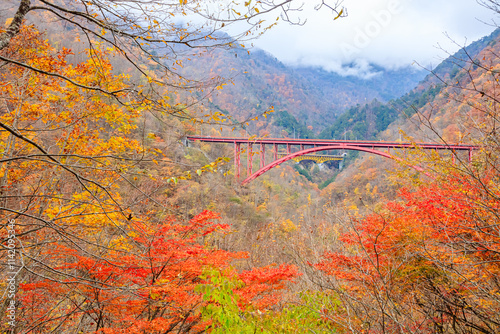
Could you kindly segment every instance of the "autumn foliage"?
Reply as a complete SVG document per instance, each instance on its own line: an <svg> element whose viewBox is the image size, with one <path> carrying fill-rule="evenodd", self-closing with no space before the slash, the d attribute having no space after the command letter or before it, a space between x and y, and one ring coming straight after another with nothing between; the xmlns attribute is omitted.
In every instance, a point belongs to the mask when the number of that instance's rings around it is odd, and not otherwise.
<svg viewBox="0 0 500 334"><path fill-rule="evenodd" d="M219 215L206 210L186 220L176 218L175 209L160 206L161 196L169 186L168 180L175 169L160 160L165 156L143 132L137 130L144 120L146 107L134 102L134 97L127 93L128 75L114 74L110 59L115 54L113 49L106 48L92 49L83 63L72 63L70 49L55 50L33 26L24 26L9 48L3 49L3 53L40 69L40 73L17 66L7 66L1 70L1 137L2 163L1 167L2 221L14 220L16 237L16 327L26 333L72 332L125 333L201 333L212 321L203 319L200 312L207 302L196 287L204 282L200 275L209 267L236 275L244 283L236 290L240 297L240 307L263 311L273 308L279 302L286 283L299 276L295 267L288 265L247 268L242 261L248 257L247 253L220 249L213 241L223 238L230 228L228 224L217 223ZM8 254L6 247L1 253L1 262L6 266ZM0 232L2 240L7 241L8 232L4 227ZM2 330L9 330L10 325L2 322ZM5 272L1 285L6 286ZM0 309L5 314L6 302Z"/></svg>
<svg viewBox="0 0 500 334"><path fill-rule="evenodd" d="M152 44L162 42L175 56L172 62L181 69L182 48L203 43L195 27L171 26L172 41L152 41L151 31L161 26L158 16L149 16L148 29L141 30L142 18L132 24L125 12L117 11L130 35L127 42L119 42L116 22L94 20L95 15L81 16L79 22L67 19L74 14L48 1L46 5L74 24L84 22L102 27L101 33L80 26L91 47L80 54L56 44L31 25L23 25L2 42L0 72L0 261L0 288L4 291L14 288L16 320L14 329L20 333L303 333L500 333L500 158L497 103L498 69L493 57L482 56L482 62L452 80L457 83L446 87L446 93L438 94L438 85L428 90L447 106L434 115L428 106L411 116L413 121L420 117L441 142L479 141L480 148L470 162L457 152L424 156L416 148L407 165L425 165L425 175L398 173L401 182L384 188L378 160L366 159L342 187L331 178L321 193L317 185L306 181L297 170L284 164L244 189L226 177L233 171L216 169L228 161L223 147L196 143L189 147L181 145L183 134L199 131L198 125L209 123L223 124L230 116L199 103L200 83L187 80L154 55ZM262 82L279 86L277 90L298 108L301 91L294 88L288 77L269 74ZM266 4L245 2L248 12L231 14L232 20L256 16ZM350 214L346 214L335 201L345 192L351 192ZM172 16L186 16L188 1L163 2L178 10ZM229 111L237 106L229 93L220 99ZM4 293L0 309L3 317L10 304ZM268 124L262 119L254 127L265 135ZM0 332L9 332L13 327L2 318ZM204 1L192 1L191 11L201 9ZM133 60L121 62L136 51L142 55ZM215 16L214 33L224 28ZM8 276L15 270L15 281L8 286ZM388 202L400 183L407 184ZM224 130L210 129L210 135L219 135ZM233 44L226 37L219 46ZM291 115L281 113L283 123ZM260 29L260 22L247 32Z"/></svg>
<svg viewBox="0 0 500 334"><path fill-rule="evenodd" d="M314 266L335 279L333 285L344 301L344 315L350 317L340 320L346 328L355 328L357 332L374 333L392 332L407 333L437 332L472 333L479 332L490 333L499 331L499 320L498 315L500 310L498 277L500 268L498 256L500 249L498 188L494 186L497 181L489 172L479 178L461 174L451 174L444 178L413 189L401 189L400 200L387 203L381 211L360 220L354 220L349 228L340 238L345 250L325 254L324 260Z"/></svg>
<svg viewBox="0 0 500 334"><path fill-rule="evenodd" d="M236 253L205 247L201 241L207 236L227 230L229 226L211 222L219 216L206 210L184 225L170 218L160 224L151 224L134 221L129 224L126 237L118 235L107 240L107 246L95 254L60 243L54 243L45 256L59 264L46 273L45 279L28 276L20 286L20 311L23 319L33 319L22 324L35 333L46 333L55 328L70 330L77 328L104 333L141 333L200 332L210 323L201 319L199 311L204 304L201 294L194 289L204 281L200 278L205 268L228 268L232 260L246 258L246 253ZM251 305L263 310L279 300L279 289L283 282L297 277L297 272L291 267L253 269L239 274L245 284L241 287L242 309Z"/></svg>

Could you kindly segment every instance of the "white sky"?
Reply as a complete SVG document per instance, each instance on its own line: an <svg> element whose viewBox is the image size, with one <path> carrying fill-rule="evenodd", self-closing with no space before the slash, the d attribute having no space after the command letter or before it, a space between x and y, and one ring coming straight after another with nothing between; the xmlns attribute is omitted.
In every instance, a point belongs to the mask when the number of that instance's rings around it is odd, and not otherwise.
<svg viewBox="0 0 500 334"><path fill-rule="evenodd" d="M389 68L396 68L410 65L415 61L426 66L439 64L446 55L438 46L452 53L460 48L448 38L446 34L462 47L490 33L496 28L491 25L500 16L481 6L474 0L345 0L343 4L346 8L349 16L333 21L331 12L325 10L318 12L306 7L300 16L308 18L305 26L291 26L283 23L275 27L254 42L255 46L265 50L287 64L320 66L328 70L343 74L352 73L341 66L353 62L362 72L367 70L367 63L374 63ZM312 4L316 0L303 0Z"/></svg>

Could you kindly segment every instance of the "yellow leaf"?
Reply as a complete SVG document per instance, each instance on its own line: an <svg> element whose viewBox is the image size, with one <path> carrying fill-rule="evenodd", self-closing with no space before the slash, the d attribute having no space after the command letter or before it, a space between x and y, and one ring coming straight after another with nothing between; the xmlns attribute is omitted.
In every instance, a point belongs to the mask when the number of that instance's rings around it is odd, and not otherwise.
<svg viewBox="0 0 500 334"><path fill-rule="evenodd" d="M333 19L335 20L338 19L343 13L343 9L341 9L337 16Z"/></svg>

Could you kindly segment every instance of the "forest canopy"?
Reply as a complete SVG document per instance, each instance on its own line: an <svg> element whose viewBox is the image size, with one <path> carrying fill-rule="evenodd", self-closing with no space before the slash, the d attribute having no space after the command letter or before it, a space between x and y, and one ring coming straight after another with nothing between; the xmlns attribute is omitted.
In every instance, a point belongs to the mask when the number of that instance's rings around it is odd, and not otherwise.
<svg viewBox="0 0 500 334"><path fill-rule="evenodd" d="M332 174L321 189L312 180L319 167L279 166L245 187L235 182L227 157L234 153L225 146L195 143L187 147L179 140L187 133L207 132L221 136L221 127L232 115L199 103L224 86L221 78L209 70L202 80L190 78L182 71L183 61L194 61L212 49L238 47L282 21L300 25L300 2L289 0L266 0L245 2L172 0L80 1L13 0L0 4L5 28L0 29L0 266L2 332L31 333L291 333L311 331L317 333L496 333L500 331L500 232L500 162L498 96L500 43L490 43L471 55L465 50L451 58L453 72L422 83L403 100L392 101L398 111L377 101L353 108L337 120L340 130L328 127L323 136L375 136L376 131L405 136L410 142L420 132L439 143L464 142L479 146L471 161L460 152L428 153L415 148L410 152L397 152L400 164L394 162L386 174L379 159L360 157L342 183ZM287 109L276 111L271 122L303 136L313 136L312 128L301 126ZM313 7L331 12L332 21L346 14L340 2L315 1ZM277 75L270 82L285 85L286 77ZM408 170L407 166L419 166L425 173ZM406 132L393 130L400 125Z"/></svg>

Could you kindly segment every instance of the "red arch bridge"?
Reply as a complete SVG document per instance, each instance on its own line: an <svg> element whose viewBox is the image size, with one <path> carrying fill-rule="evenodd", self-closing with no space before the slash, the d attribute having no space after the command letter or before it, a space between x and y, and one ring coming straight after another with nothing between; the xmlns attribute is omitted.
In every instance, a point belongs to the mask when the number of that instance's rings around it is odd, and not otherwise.
<svg viewBox="0 0 500 334"><path fill-rule="evenodd" d="M413 149L438 150L467 151L470 162L472 159L472 152L478 149L478 146L466 144L452 144L448 145L433 143L415 143L401 142L367 141L333 140L311 139L264 138L258 139L223 137L191 136L185 138L190 141L196 141L216 143L232 143L234 147L235 176L239 181L241 168L241 163L240 158L242 145L247 146L247 178L241 182L243 184L248 183L272 168L277 166L286 161L305 155L320 151L331 150L354 150L366 152L386 157L392 159L398 159L390 153L390 149ZM252 167L254 153L253 148L254 145L259 145L260 167L259 171L253 172ZM274 158L272 162L267 164L265 160L266 146L273 146L272 150ZM279 153L279 147L286 147L286 154ZM411 166L419 171L423 171L422 167L415 166Z"/></svg>

